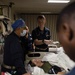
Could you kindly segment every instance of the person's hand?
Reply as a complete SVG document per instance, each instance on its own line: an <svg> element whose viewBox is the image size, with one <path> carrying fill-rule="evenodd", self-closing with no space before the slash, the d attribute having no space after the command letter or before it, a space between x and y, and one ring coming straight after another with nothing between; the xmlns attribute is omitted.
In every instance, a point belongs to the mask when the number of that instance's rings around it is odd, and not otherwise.
<svg viewBox="0 0 75 75"><path fill-rule="evenodd" d="M48 45L49 43L50 45L50 41L48 40L44 40L44 43Z"/></svg>
<svg viewBox="0 0 75 75"><path fill-rule="evenodd" d="M44 40L44 43L48 45L49 44L53 44L53 40Z"/></svg>
<svg viewBox="0 0 75 75"><path fill-rule="evenodd" d="M29 73L24 73L26 74L22 74L25 75L32 75Z"/></svg>
<svg viewBox="0 0 75 75"><path fill-rule="evenodd" d="M27 25L26 28L26 32L29 33L29 29Z"/></svg>
<svg viewBox="0 0 75 75"><path fill-rule="evenodd" d="M29 33L29 29L27 29L26 32Z"/></svg>
<svg viewBox="0 0 75 75"><path fill-rule="evenodd" d="M25 36L25 38L28 38L28 32Z"/></svg>
<svg viewBox="0 0 75 75"><path fill-rule="evenodd" d="M50 40L50 44L53 44L53 40Z"/></svg>

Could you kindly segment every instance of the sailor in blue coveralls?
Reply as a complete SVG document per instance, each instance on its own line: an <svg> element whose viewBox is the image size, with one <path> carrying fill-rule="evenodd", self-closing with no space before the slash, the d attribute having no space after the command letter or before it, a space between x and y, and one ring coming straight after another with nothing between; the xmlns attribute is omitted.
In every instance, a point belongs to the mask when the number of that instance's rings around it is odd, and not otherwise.
<svg viewBox="0 0 75 75"><path fill-rule="evenodd" d="M32 37L30 33L29 34L29 29L26 25L26 29L25 27L27 33L26 34L26 35L22 37L23 36L20 37L21 41L21 44L25 51L25 55L26 54L30 51L34 51L33 50Z"/></svg>
<svg viewBox="0 0 75 75"><path fill-rule="evenodd" d="M4 53L3 62L1 69L2 72L8 72L13 75L30 75L30 73L27 73L25 69L24 61L26 60L24 60L25 58L24 54L25 56L24 51L21 45L20 35L21 36L25 36L26 34L25 27L24 29L25 25L25 22L21 19L19 19L17 20L12 24L13 32L9 35L7 37L5 41L4 49Z"/></svg>
<svg viewBox="0 0 75 75"><path fill-rule="evenodd" d="M35 46L35 51L46 52L48 52L48 44L52 43L53 42L49 39L51 38L50 31L49 29L45 27L46 19L44 15L41 15L37 17L38 27L35 28L32 32L32 36L33 42Z"/></svg>

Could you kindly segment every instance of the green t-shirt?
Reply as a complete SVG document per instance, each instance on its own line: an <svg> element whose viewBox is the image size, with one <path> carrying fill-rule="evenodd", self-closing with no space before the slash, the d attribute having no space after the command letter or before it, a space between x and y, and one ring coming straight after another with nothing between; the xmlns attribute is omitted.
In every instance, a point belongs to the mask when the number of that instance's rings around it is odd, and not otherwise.
<svg viewBox="0 0 75 75"><path fill-rule="evenodd" d="M39 68L41 68L46 72L44 73L48 73L50 69L52 66L49 62L45 61L43 62L44 64Z"/></svg>

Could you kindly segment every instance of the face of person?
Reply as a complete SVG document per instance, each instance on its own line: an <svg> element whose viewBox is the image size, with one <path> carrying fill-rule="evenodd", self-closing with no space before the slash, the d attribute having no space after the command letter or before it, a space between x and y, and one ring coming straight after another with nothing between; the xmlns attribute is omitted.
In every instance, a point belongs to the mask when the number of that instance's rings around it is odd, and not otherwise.
<svg viewBox="0 0 75 75"><path fill-rule="evenodd" d="M74 20L75 14L71 16L69 20L69 23L66 23L66 25L64 24L60 27L60 31L57 33L59 40L59 41L63 47L65 51L66 54L74 61L75 61L75 18ZM64 26L63 27L63 25L64 25ZM64 27L65 27L65 28L64 29Z"/></svg>
<svg viewBox="0 0 75 75"><path fill-rule="evenodd" d="M20 32L23 32L23 30L27 30L23 27L21 27L20 30Z"/></svg>
<svg viewBox="0 0 75 75"><path fill-rule="evenodd" d="M25 36L27 32L25 27L21 27L20 29L19 27L20 36Z"/></svg>
<svg viewBox="0 0 75 75"><path fill-rule="evenodd" d="M44 27L45 23L46 23L46 19L38 19L38 23L39 27Z"/></svg>
<svg viewBox="0 0 75 75"><path fill-rule="evenodd" d="M40 66L41 62L41 60L39 59L33 59L32 62L34 64L37 66Z"/></svg>

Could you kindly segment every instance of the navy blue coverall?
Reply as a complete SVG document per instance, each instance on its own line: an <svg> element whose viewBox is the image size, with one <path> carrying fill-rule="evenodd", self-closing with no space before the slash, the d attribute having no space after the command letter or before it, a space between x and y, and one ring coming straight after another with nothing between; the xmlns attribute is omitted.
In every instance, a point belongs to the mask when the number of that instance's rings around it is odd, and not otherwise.
<svg viewBox="0 0 75 75"><path fill-rule="evenodd" d="M45 38L46 40L50 40L50 38L51 36L50 36L50 32L48 28L44 27L44 30L42 32L39 27L36 28L32 31L32 39L33 39L33 43L35 39L38 39L38 40L44 40ZM37 46L35 47L35 51L45 51L45 52L48 51L48 45L45 44L42 44L42 45L34 45ZM36 49L36 47L39 49ZM46 49L46 50L43 50L43 49ZM42 49L42 50L41 50Z"/></svg>
<svg viewBox="0 0 75 75"><path fill-rule="evenodd" d="M16 74L14 75L21 75L25 73L26 73L24 62L25 58L25 53L24 55L25 52L22 48L20 39L13 31L11 34L7 36L6 41L5 39L4 51L3 64L13 67L11 66L15 66L15 67L14 71L13 69L9 69L5 68L2 64L1 71L4 72L8 72L12 74L15 70L16 72Z"/></svg>

